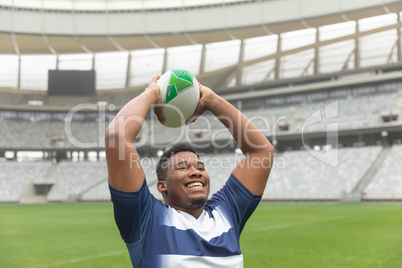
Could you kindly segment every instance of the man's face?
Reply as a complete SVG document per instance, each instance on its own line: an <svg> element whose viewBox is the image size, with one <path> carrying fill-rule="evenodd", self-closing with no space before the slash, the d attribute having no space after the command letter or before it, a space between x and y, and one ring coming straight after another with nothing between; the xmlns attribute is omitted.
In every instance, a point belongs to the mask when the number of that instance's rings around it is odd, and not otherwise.
<svg viewBox="0 0 402 268"><path fill-rule="evenodd" d="M205 203L207 201L210 189L209 178L208 174L206 173L204 164L193 152L185 151L176 154L169 158L167 165L168 165L165 174L165 180L158 183L159 184L158 188L164 195L164 199L166 203L175 208L189 213L190 212L196 209L200 209Z"/></svg>

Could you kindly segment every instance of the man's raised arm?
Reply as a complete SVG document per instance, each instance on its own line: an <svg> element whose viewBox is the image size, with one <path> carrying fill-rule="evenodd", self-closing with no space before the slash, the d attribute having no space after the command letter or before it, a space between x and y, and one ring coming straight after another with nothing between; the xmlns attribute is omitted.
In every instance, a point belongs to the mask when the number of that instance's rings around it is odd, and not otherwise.
<svg viewBox="0 0 402 268"><path fill-rule="evenodd" d="M135 191L139 190L143 183L145 175L136 149L134 145L134 140L140 131L145 118L150 111L153 104L160 104L159 88L156 83L160 76L155 76L144 92L126 104L118 113L106 130L105 141L105 146L108 169L109 182L111 186L117 189L125 191Z"/></svg>
<svg viewBox="0 0 402 268"><path fill-rule="evenodd" d="M229 131L246 157L235 167L232 173L249 191L256 195L263 194L272 166L274 157L274 149L272 145L256 126L243 114L231 104L216 94L210 89L200 84L201 99L196 111L194 118L201 114L206 110L210 110L225 126Z"/></svg>

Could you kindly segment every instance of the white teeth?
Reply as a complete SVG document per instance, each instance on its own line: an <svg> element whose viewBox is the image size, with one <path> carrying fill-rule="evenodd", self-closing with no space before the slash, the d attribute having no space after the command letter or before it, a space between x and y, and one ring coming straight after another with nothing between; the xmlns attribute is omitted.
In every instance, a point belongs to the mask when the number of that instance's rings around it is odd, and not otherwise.
<svg viewBox="0 0 402 268"><path fill-rule="evenodd" d="M195 183L191 183L186 186L189 188L203 187L202 183L198 182L193 182Z"/></svg>

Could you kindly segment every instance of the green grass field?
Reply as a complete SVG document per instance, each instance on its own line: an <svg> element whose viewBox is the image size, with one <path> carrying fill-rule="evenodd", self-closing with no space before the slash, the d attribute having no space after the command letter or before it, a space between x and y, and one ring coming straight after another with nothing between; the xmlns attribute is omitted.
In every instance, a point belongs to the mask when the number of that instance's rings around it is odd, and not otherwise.
<svg viewBox="0 0 402 268"><path fill-rule="evenodd" d="M379 267L402 268L402 204L261 204L245 227L240 241L245 261L245 267L326 267ZM51 267L132 267L124 243L120 238L114 222L111 204L49 204L45 205L0 205L0 268L29 267L34 268Z"/></svg>

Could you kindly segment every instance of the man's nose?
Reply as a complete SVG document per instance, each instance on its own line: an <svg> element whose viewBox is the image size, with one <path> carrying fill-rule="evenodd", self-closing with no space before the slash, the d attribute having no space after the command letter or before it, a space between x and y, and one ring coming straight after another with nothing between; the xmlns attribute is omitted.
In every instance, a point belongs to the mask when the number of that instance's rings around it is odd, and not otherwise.
<svg viewBox="0 0 402 268"><path fill-rule="evenodd" d="M190 176L201 176L201 171L195 167L191 167L190 170Z"/></svg>

